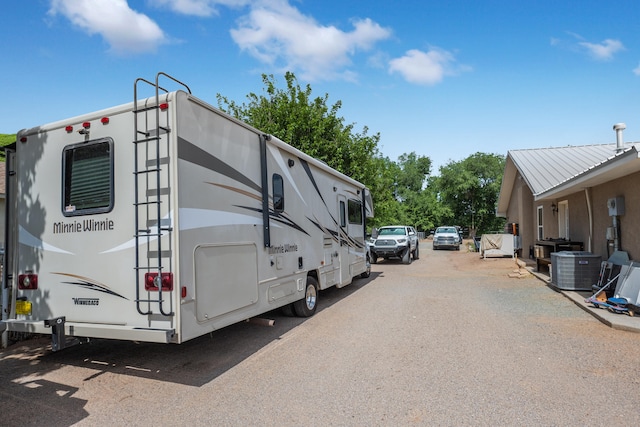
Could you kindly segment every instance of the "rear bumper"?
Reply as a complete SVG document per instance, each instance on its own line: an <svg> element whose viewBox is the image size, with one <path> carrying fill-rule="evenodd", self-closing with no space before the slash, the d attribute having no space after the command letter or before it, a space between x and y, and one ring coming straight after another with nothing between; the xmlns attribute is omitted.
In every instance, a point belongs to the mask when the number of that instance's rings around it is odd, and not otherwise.
<svg viewBox="0 0 640 427"><path fill-rule="evenodd" d="M151 342L160 343L165 343L176 342L175 339L176 334L174 329L162 329L142 328L118 325L104 324L93 324L70 322L65 322L64 327L66 336L73 337L82 337ZM52 328L45 325L45 321L7 320L0 323L0 331L4 328L8 331L32 333L52 335Z"/></svg>

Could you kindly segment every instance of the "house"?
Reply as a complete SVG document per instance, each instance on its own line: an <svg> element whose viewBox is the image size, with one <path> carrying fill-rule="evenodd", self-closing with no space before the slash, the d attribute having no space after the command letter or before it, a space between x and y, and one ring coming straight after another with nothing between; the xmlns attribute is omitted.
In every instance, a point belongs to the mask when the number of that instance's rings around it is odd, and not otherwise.
<svg viewBox="0 0 640 427"><path fill-rule="evenodd" d="M564 239L570 243L571 250L583 250L599 255L605 260L616 250L626 251L631 259L640 259L640 215L640 143L622 143L623 124L618 124L613 127L618 135L617 142L612 144L514 150L508 151L496 215L506 218L508 223L518 224L524 256L534 257L535 242Z"/></svg>

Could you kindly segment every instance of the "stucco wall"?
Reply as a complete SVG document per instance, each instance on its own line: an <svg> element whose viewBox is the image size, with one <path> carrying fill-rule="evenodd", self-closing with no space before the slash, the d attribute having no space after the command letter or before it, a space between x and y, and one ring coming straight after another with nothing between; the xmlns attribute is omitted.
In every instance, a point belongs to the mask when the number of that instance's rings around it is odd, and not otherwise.
<svg viewBox="0 0 640 427"><path fill-rule="evenodd" d="M639 215L640 201L640 171L623 178L592 188L594 220L594 243L593 252L601 255L605 260L614 248L608 244L606 238L606 228L613 226L613 218L609 216L607 205L607 199L623 196L625 204L625 214L618 217L621 235L620 242L620 249L628 252L630 258L634 260L640 260L640 219Z"/></svg>
<svg viewBox="0 0 640 427"><path fill-rule="evenodd" d="M519 174L516 175L506 215L507 223L518 223L522 241L523 257L529 257L529 248L534 245L538 235L537 220L537 206L543 206L544 239L560 237L559 228L560 214L552 210L552 204L558 205L566 201L568 205L569 227L569 239L583 242L584 249L600 255L604 261L613 253L613 244L606 239L607 227L613 227L613 218L609 216L607 201L612 198L623 197L625 201L625 214L618 217L620 232L619 249L627 252L632 260L640 261L640 172L587 189L591 201L593 220L593 233L590 229L587 196L583 188L568 196L551 200L535 201L529 188Z"/></svg>
<svg viewBox="0 0 640 427"><path fill-rule="evenodd" d="M529 257L529 248L534 244L535 238L535 227L530 226L534 218L532 215L532 205L533 197L531 192L525 181L518 174L515 181L510 199L510 203L507 212L507 223L517 223L519 226L519 233L521 237L522 245L522 257Z"/></svg>

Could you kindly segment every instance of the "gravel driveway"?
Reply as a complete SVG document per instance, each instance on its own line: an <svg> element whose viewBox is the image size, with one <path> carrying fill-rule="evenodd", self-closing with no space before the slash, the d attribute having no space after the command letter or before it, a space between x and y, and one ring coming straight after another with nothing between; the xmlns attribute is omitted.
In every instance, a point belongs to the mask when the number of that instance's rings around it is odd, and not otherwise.
<svg viewBox="0 0 640 427"><path fill-rule="evenodd" d="M300 426L521 425L570 426L640 424L640 334L610 329L535 278L508 278L517 267L512 259L480 259L476 253L431 250L430 242L422 241L419 259L408 266L394 261L375 264L370 279L359 279L345 288L322 291L318 314L308 319L285 317L276 311L264 317L276 320L273 327L254 322L243 322L178 346L98 340L51 354L48 338L26 340L0 352L0 426L37 425L57 426L76 425L145 426L149 425L230 426Z"/></svg>

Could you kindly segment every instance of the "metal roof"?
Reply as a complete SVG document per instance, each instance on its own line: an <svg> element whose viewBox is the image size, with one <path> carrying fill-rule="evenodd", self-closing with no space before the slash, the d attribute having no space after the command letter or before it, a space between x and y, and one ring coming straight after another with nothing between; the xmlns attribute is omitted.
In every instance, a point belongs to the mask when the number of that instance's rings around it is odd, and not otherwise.
<svg viewBox="0 0 640 427"><path fill-rule="evenodd" d="M515 180L518 174L525 180L534 197L534 201L565 196L576 191L576 188L594 186L627 175L640 169L639 143L625 143L622 151L617 152L617 143L606 144L510 150L507 154L503 178L497 205L497 216L506 216Z"/></svg>
<svg viewBox="0 0 640 427"><path fill-rule="evenodd" d="M616 143L580 146L572 146L532 149L510 150L508 155L535 196L549 190L558 185L616 156ZM625 149L631 148L633 144L625 144Z"/></svg>

